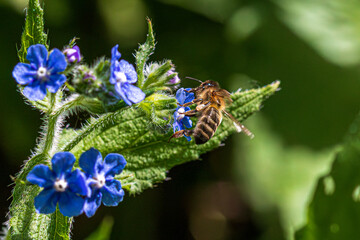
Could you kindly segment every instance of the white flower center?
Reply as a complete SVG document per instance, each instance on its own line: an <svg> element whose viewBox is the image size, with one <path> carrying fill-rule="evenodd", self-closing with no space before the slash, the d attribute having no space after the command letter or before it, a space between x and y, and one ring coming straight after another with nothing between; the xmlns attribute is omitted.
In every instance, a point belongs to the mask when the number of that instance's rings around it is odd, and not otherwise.
<svg viewBox="0 0 360 240"><path fill-rule="evenodd" d="M39 67L37 71L37 74L38 78L43 79L45 79L47 76L47 69L44 67Z"/></svg>
<svg viewBox="0 0 360 240"><path fill-rule="evenodd" d="M116 81L119 82L123 83L127 81L126 75L122 72L115 72Z"/></svg>
<svg viewBox="0 0 360 240"><path fill-rule="evenodd" d="M54 187L57 192L64 192L68 186L68 183L63 179L57 179L54 184Z"/></svg>
<svg viewBox="0 0 360 240"><path fill-rule="evenodd" d="M95 181L96 179L96 181L93 186L96 188L98 188L98 189L103 187L105 185L106 179L105 181L105 176L102 174L98 175L98 176L93 178Z"/></svg>
<svg viewBox="0 0 360 240"><path fill-rule="evenodd" d="M177 119L178 121L184 118L185 116L184 112L185 114L185 109L186 108L182 107L177 110L177 111L179 115L178 115Z"/></svg>

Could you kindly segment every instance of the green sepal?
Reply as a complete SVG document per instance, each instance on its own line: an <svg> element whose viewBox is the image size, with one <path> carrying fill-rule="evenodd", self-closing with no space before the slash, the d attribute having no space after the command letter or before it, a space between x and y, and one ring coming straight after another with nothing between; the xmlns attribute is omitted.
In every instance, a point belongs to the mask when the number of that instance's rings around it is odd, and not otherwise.
<svg viewBox="0 0 360 240"><path fill-rule="evenodd" d="M169 80L176 76L176 74L167 75L169 74L167 74L171 69L173 66L170 60L168 60L163 64L154 69L154 71L150 72L147 77L142 87L143 89L155 87L162 86L166 83L170 81Z"/></svg>
<svg viewBox="0 0 360 240"><path fill-rule="evenodd" d="M151 120L152 123L163 127L168 124L170 123L171 117L174 111L177 106L177 100L172 97L166 94L162 93L154 93L139 103L139 107L143 110L144 110L147 115Z"/></svg>
<svg viewBox="0 0 360 240"><path fill-rule="evenodd" d="M138 79L138 86L139 88L143 89L144 79L144 68L146 63L150 56L154 52L155 48L155 39L152 27L151 19L147 18L148 26L148 31L147 38L144 44L140 45L139 44L138 52L137 50L135 54L136 62L136 68Z"/></svg>

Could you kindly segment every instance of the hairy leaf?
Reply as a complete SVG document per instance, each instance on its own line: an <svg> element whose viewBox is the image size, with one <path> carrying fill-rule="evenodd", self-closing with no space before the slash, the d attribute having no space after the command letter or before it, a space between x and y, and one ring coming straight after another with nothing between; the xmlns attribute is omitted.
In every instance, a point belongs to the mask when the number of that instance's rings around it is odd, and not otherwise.
<svg viewBox="0 0 360 240"><path fill-rule="evenodd" d="M329 240L348 239L360 239L359 223L360 221L360 204L359 202L360 190L360 116L357 121L350 127L350 134L342 150L338 154L333 164L331 172L327 175L319 179L315 193L311 202L308 208L307 221L306 226L296 232L296 240L308 240L325 239Z"/></svg>
<svg viewBox="0 0 360 240"><path fill-rule="evenodd" d="M136 56L135 54L136 59L136 63L137 69L136 68L138 79L138 85L141 89L144 83L144 67L146 62L149 58L150 55L154 53L155 47L155 39L152 27L151 19L147 19L148 23L148 32L146 41L144 44L140 45L138 51L136 51Z"/></svg>
<svg viewBox="0 0 360 240"><path fill-rule="evenodd" d="M103 155L116 152L122 154L126 158L128 163L122 175L132 176L121 181L128 187L131 194L139 193L148 188L153 187L155 183L162 181L166 178L166 172L174 166L193 160L198 159L200 155L217 147L232 133L236 131L235 128L230 120L224 119L212 139L205 144L201 145L196 145L193 141L189 143L185 138L178 139L174 139L168 142L172 132L163 133L152 126L146 113L141 108L127 108L113 113L109 113L102 116L97 119L92 119L91 122L80 131L67 130L62 137L63 141L60 148L63 151L70 151L74 153L76 157L91 147L98 149ZM233 103L228 109L238 120L242 121L258 110L264 100L274 93L278 88L280 82L277 81L265 87L232 94Z"/></svg>
<svg viewBox="0 0 360 240"><path fill-rule="evenodd" d="M37 44L42 44L46 46L47 39L47 35L44 31L43 10L40 5L39 0L29 0L29 4L26 13L25 27L24 28L21 39L21 47L18 52L18 55L21 62L26 62L27 49L32 45Z"/></svg>

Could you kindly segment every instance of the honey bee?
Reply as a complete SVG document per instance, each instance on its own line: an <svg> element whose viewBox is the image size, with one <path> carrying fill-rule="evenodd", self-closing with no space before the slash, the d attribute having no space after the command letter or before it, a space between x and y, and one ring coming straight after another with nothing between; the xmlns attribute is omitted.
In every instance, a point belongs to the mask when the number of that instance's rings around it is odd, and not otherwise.
<svg viewBox="0 0 360 240"><path fill-rule="evenodd" d="M243 132L250 137L253 138L254 135L242 124L233 116L225 110L227 105L231 104L232 100L230 94L227 90L220 88L218 82L210 80L207 80L197 87L185 92L194 93L195 99L192 101L179 106L185 107L196 104L195 109L182 113L183 114L190 117L198 115L199 119L194 129L186 129L175 132L170 138L169 141L173 138L178 138L184 135L189 136L193 135L196 144L203 144L210 140L214 135L218 127L222 121L222 113L232 121L238 132Z"/></svg>

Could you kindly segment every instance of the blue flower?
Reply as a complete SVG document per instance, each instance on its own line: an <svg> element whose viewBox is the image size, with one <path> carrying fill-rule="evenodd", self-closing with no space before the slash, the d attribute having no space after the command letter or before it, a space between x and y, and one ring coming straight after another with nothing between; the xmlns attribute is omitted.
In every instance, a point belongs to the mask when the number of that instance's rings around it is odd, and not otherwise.
<svg viewBox="0 0 360 240"><path fill-rule="evenodd" d="M27 176L27 180L32 183L44 188L34 200L34 204L37 212L45 214L53 213L55 211L57 203L59 203L59 209L62 214L69 217L80 215L83 211L83 207L85 203L85 199L81 196L88 196L90 191L86 183L86 176L78 169L71 171L72 168L75 161L74 155L68 152L59 152L54 155L51 161L52 165L52 171L48 166L40 164L34 167Z"/></svg>
<svg viewBox="0 0 360 240"><path fill-rule="evenodd" d="M114 176L121 173L127 163L125 159L122 155L112 153L107 155L103 161L101 154L98 150L92 148L82 154L79 160L79 165L85 172L88 178L87 183L91 189L91 193L86 200L84 207L84 211L87 216L90 217L94 215L97 209L101 204L102 201L105 206L117 206L119 202L123 201L124 193L120 181L114 179Z"/></svg>
<svg viewBox="0 0 360 240"><path fill-rule="evenodd" d="M80 52L80 48L76 45L71 48L69 48L65 49L63 53L65 54L66 58L69 63L80 62L82 57L81 56Z"/></svg>
<svg viewBox="0 0 360 240"><path fill-rule="evenodd" d="M12 73L17 83L25 86L23 93L28 99L35 101L44 99L48 90L52 93L56 93L57 91L66 80L66 76L60 73L66 69L67 63L64 55L59 49L54 49L48 57L48 52L44 45L38 44L28 47L26 59L30 62L30 64L24 63L18 63L14 68Z"/></svg>
<svg viewBox="0 0 360 240"><path fill-rule="evenodd" d="M131 64L124 60L120 60L121 55L118 51L118 44L112 48L111 66L110 69L111 73L109 81L115 86L115 90L119 97L124 100L126 104L130 105L141 102L145 98L145 94L143 93L141 89L131 84L136 83L137 79L137 74L134 68Z"/></svg>
<svg viewBox="0 0 360 240"><path fill-rule="evenodd" d="M191 109L188 107L183 107L179 106L174 113L174 119L173 128L174 132L182 130L186 128L191 128L192 126L192 122L189 117L183 114ZM194 93L189 93L185 91L184 92L184 88L180 88L176 93L176 98L179 104L183 105L184 104L190 102L195 99L194 98ZM191 137L189 136L183 136L189 141L191 141ZM185 89L190 91L190 88Z"/></svg>

